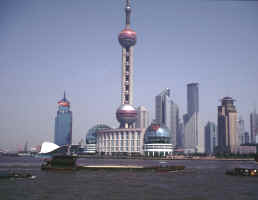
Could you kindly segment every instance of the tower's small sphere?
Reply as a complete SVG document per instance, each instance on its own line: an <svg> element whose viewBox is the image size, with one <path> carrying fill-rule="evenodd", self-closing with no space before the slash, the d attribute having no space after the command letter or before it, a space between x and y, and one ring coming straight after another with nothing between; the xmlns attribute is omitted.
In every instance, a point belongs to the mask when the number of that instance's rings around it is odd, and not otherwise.
<svg viewBox="0 0 258 200"><path fill-rule="evenodd" d="M125 9L125 10L127 13L131 12L131 7L130 6L126 6Z"/></svg>
<svg viewBox="0 0 258 200"><path fill-rule="evenodd" d="M120 123L124 123L131 124L135 122L137 117L137 112L136 110L132 105L128 104L123 104L117 109L116 114L117 119Z"/></svg>
<svg viewBox="0 0 258 200"><path fill-rule="evenodd" d="M120 33L118 38L120 43L122 47L127 48L136 44L136 32L135 32L131 29L127 28L123 30Z"/></svg>

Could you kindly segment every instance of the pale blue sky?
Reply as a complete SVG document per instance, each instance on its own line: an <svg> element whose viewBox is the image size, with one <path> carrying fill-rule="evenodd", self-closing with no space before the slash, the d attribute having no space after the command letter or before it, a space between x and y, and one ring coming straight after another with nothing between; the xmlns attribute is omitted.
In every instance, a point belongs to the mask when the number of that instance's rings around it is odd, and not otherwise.
<svg viewBox="0 0 258 200"><path fill-rule="evenodd" d="M124 1L117 0L0 0L0 88L1 95L0 106L0 148L6 148L13 149L22 148L27 140L30 147L47 140L53 141L54 129L54 120L57 109L57 101L61 99L65 89L73 112L73 142L77 143L81 138L85 138L86 131L97 123L104 123L111 126L117 127L115 112L120 103L121 48L117 39L118 34L124 27ZM186 112L186 83L199 82L200 100L200 114L201 124L205 124L208 120L217 122L217 107L219 103L219 99L225 96L232 96L236 100L236 108L245 120L249 132L249 113L258 103L258 1L223 1L201 0L136 0L132 2L132 27L137 33L138 39L134 53L134 106L144 105L151 113L154 119L154 97L165 88L170 88L173 100L179 105L181 115Z"/></svg>

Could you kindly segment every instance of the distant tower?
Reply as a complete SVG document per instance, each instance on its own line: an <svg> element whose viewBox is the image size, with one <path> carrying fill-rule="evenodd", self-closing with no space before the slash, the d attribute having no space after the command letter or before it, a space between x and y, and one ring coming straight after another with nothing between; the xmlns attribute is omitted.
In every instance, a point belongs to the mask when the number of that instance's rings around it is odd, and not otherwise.
<svg viewBox="0 0 258 200"><path fill-rule="evenodd" d="M185 148L189 149L189 152L193 151L197 151L197 149L199 142L198 138L199 116L199 90L198 83L189 83L191 84L187 84L187 112L188 113L183 116L184 122L184 142Z"/></svg>
<svg viewBox="0 0 258 200"><path fill-rule="evenodd" d="M204 130L205 128L204 132L205 130L205 137L204 135L205 141L205 153L210 154L212 154L214 151L214 149L217 144L217 140L216 127L215 123L212 122L208 122L205 127Z"/></svg>
<svg viewBox="0 0 258 200"><path fill-rule="evenodd" d="M218 107L218 151L222 153L236 153L238 145L237 124L237 111L234 105L234 100L230 97L224 97L221 101L222 105Z"/></svg>
<svg viewBox="0 0 258 200"><path fill-rule="evenodd" d="M239 145L244 144L245 144L245 128L244 121L242 117L239 117L238 125L237 129L238 127L238 141Z"/></svg>
<svg viewBox="0 0 258 200"><path fill-rule="evenodd" d="M123 29L120 33L118 37L120 45L122 46L122 67L121 90L121 106L118 108L116 113L117 119L120 123L120 128L131 128L135 126L136 116L137 118L137 112L133 105L133 47L136 43L136 32L133 31L130 27L130 18L131 10L130 1L128 0L127 1L125 8L126 20L126 24L125 29Z"/></svg>
<svg viewBox="0 0 258 200"><path fill-rule="evenodd" d="M54 138L55 144L56 144L60 146L65 145L70 145L72 141L72 113L70 110L70 103L66 98L65 92L64 95L63 99L58 102L58 108L57 115L55 119L55 140Z"/></svg>
<svg viewBox="0 0 258 200"><path fill-rule="evenodd" d="M180 145L177 143L179 139L177 138L180 137L180 129L179 125L180 121L179 116L179 108L177 104L175 104L171 99L170 104L170 113L171 111L170 116L171 118L170 123L171 123L170 127L171 131L171 140L172 144L176 145L176 146Z"/></svg>
<svg viewBox="0 0 258 200"><path fill-rule="evenodd" d="M160 124L161 125L166 125L169 129L170 125L171 116L170 109L170 90L167 88L160 93L160 94L155 97L155 117L156 123Z"/></svg>
<svg viewBox="0 0 258 200"><path fill-rule="evenodd" d="M258 112L257 114L255 109L250 115L250 129L251 139L251 143L256 144L258 144Z"/></svg>
<svg viewBox="0 0 258 200"><path fill-rule="evenodd" d="M149 125L149 116L148 112L146 108L142 106L139 106L137 109L137 113L136 128L147 128Z"/></svg>

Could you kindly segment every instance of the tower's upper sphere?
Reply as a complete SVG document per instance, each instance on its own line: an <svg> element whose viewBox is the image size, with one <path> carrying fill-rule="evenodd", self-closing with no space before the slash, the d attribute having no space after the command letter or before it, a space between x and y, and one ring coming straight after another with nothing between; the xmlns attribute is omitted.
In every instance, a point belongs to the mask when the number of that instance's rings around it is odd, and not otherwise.
<svg viewBox="0 0 258 200"><path fill-rule="evenodd" d="M118 38L120 43L122 47L127 48L136 44L136 32L131 29L127 28L123 30L120 33Z"/></svg>
<svg viewBox="0 0 258 200"><path fill-rule="evenodd" d="M127 13L131 12L131 8L128 4L125 8L126 13Z"/></svg>
<svg viewBox="0 0 258 200"><path fill-rule="evenodd" d="M131 124L135 122L137 117L137 112L136 110L132 105L128 104L123 104L117 109L116 114L117 119L120 123L124 123Z"/></svg>

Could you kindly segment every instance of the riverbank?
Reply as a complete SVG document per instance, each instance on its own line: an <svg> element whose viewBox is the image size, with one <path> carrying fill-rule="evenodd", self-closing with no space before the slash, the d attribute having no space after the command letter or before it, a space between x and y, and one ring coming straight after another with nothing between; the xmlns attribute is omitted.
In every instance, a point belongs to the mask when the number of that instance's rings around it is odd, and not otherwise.
<svg viewBox="0 0 258 200"><path fill-rule="evenodd" d="M119 159L138 160L206 160L225 161L255 161L254 158L225 158L207 157L203 157L195 156L191 157L187 156L182 156L164 157L149 157L139 156L135 157L129 156L103 156L85 155L81 155L77 157L79 158L98 159Z"/></svg>

